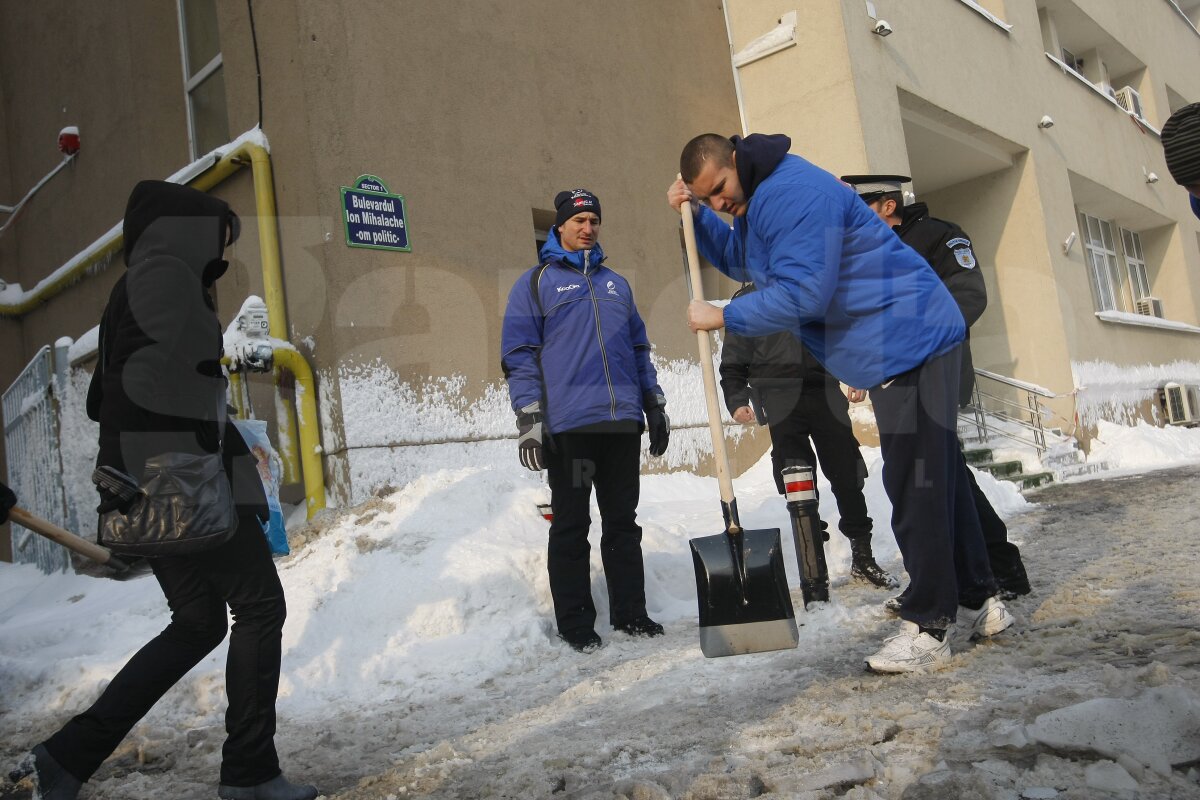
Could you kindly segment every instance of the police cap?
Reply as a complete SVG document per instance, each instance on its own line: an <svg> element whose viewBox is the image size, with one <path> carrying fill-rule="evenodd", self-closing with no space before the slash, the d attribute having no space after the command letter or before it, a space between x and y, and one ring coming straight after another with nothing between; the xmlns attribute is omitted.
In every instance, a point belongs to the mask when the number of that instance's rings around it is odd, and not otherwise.
<svg viewBox="0 0 1200 800"><path fill-rule="evenodd" d="M902 192L902 184L912 181L909 176L897 175L844 175L839 179L851 186L863 201L869 204L886 194Z"/></svg>

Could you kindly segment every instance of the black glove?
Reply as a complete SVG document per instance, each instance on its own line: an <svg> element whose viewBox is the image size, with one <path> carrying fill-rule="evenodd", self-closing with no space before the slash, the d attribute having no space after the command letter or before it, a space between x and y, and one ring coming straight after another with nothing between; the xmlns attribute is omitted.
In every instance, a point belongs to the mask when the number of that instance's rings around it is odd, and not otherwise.
<svg viewBox="0 0 1200 800"><path fill-rule="evenodd" d="M16 495L13 492L7 485L0 483L0 524L4 524L7 520L9 510L16 505L17 501Z"/></svg>
<svg viewBox="0 0 1200 800"><path fill-rule="evenodd" d="M127 514L135 501L141 494L141 490L136 480L131 476L110 466L99 466L93 471L92 480L100 497L100 502L96 509L98 513L102 514L115 510L120 510L122 514Z"/></svg>
<svg viewBox="0 0 1200 800"><path fill-rule="evenodd" d="M539 471L545 467L545 461L543 453L543 421L539 402L535 402L520 409L517 420L519 433L518 442L519 457L523 466L530 470Z"/></svg>
<svg viewBox="0 0 1200 800"><path fill-rule="evenodd" d="M127 514L132 506L133 502L133 498L127 498L97 486L97 491L100 497L100 502L95 509L98 513L103 514L114 510L118 510L123 514Z"/></svg>
<svg viewBox="0 0 1200 800"><path fill-rule="evenodd" d="M647 391L643 399L649 435L649 453L654 456L662 456L665 452L669 443L670 425L669 418L665 410L666 398L662 395Z"/></svg>

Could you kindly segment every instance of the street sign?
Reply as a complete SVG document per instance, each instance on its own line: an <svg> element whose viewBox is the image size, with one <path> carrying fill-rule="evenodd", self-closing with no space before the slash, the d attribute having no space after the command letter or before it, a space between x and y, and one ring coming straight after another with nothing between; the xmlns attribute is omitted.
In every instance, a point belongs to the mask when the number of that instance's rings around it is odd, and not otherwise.
<svg viewBox="0 0 1200 800"><path fill-rule="evenodd" d="M405 213L404 196L390 194L382 181L373 175L363 175L358 178L354 187L341 187L342 203L347 245L353 247L411 252Z"/></svg>

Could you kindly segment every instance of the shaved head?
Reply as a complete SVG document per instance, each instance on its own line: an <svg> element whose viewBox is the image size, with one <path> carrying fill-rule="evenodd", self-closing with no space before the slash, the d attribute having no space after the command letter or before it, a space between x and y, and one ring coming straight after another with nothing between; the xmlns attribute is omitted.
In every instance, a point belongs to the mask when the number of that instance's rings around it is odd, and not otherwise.
<svg viewBox="0 0 1200 800"><path fill-rule="evenodd" d="M685 183L692 184L707 161L721 167L731 166L733 162L734 147L729 138L713 133L707 133L695 137L685 145L680 157L680 173Z"/></svg>

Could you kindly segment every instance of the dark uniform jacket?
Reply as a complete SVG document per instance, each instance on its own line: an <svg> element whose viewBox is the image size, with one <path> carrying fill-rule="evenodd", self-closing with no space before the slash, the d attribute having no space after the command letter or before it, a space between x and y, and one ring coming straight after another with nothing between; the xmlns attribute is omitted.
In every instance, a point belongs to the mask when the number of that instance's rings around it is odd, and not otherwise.
<svg viewBox="0 0 1200 800"><path fill-rule="evenodd" d="M761 423L763 417L762 412L761 393L773 390L824 392L827 382L838 383L790 331L783 331L771 335L751 337L726 332L722 345L720 371L722 390L727 408L730 413L743 406L752 406ZM734 298L756 291L753 284L746 284L734 294Z"/></svg>
<svg viewBox="0 0 1200 800"><path fill-rule="evenodd" d="M956 224L929 216L926 204L916 203L904 208L901 223L893 228L902 240L925 258L951 293L963 316L968 329L968 341L964 341L959 403L964 406L970 402L974 381L974 370L969 344L969 329L982 314L987 304L985 281L979 269L970 239L964 231Z"/></svg>
<svg viewBox="0 0 1200 800"><path fill-rule="evenodd" d="M267 519L266 500L253 456L231 422L222 432L218 427L225 410L225 379L221 371L222 333L209 288L228 266L221 258L233 215L225 202L188 187L159 181L142 181L132 192L123 221L126 271L115 284L101 318L99 334L99 359L88 390L87 416L100 423L98 465L110 465L140 479L145 460L163 452L214 453L224 445L225 466L239 507Z"/></svg>

